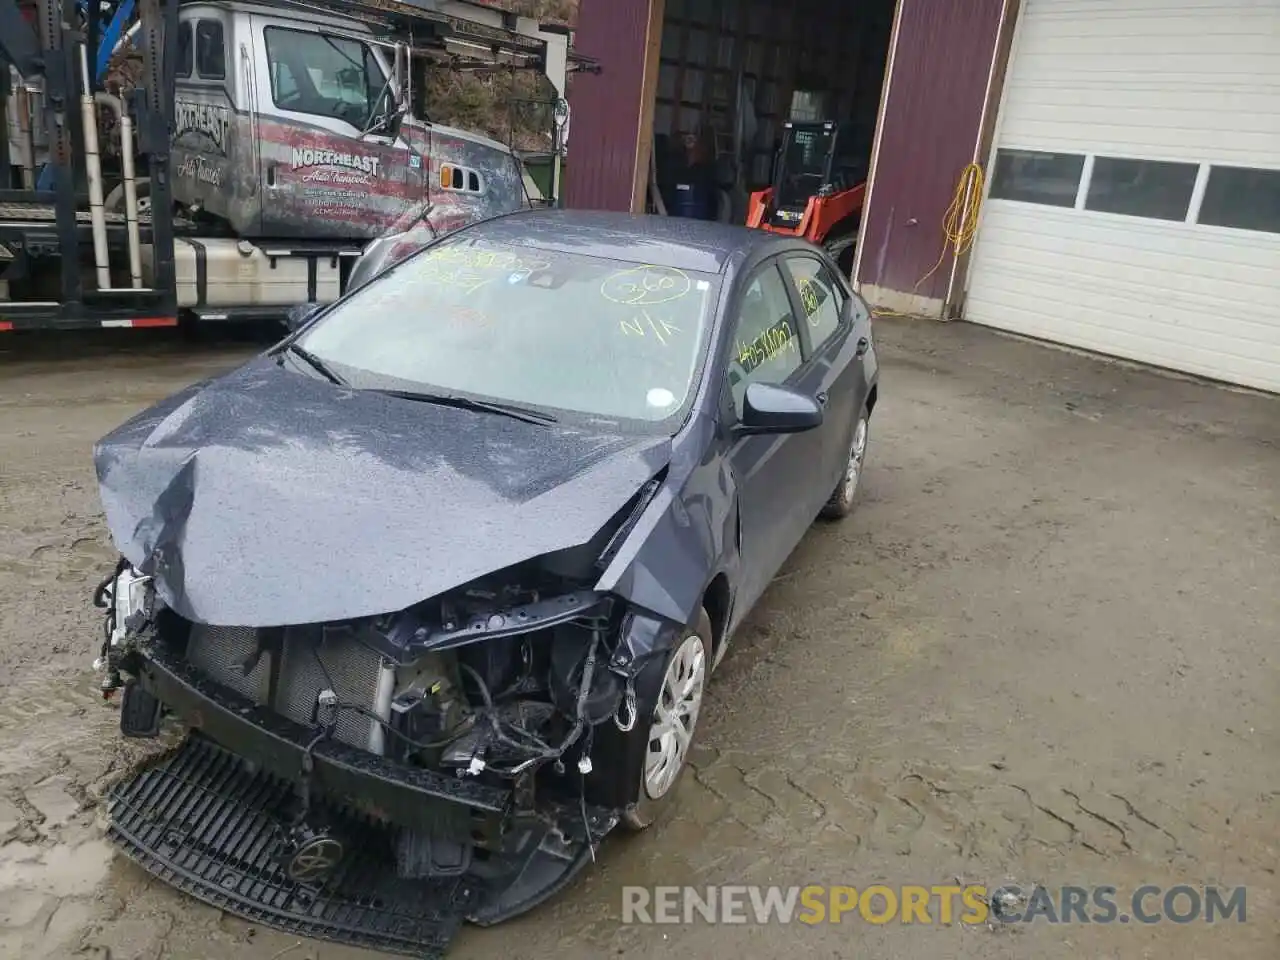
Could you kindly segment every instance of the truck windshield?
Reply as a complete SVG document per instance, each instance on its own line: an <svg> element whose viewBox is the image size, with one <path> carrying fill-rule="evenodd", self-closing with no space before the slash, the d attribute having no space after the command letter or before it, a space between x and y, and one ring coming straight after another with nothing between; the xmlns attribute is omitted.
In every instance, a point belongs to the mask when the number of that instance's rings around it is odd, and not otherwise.
<svg viewBox="0 0 1280 960"><path fill-rule="evenodd" d="M657 427L684 415L707 347L710 308L719 283L714 275L514 245L493 244L478 240L445 240L393 268L329 310L296 343L357 388L415 390L511 403L556 412Z"/></svg>

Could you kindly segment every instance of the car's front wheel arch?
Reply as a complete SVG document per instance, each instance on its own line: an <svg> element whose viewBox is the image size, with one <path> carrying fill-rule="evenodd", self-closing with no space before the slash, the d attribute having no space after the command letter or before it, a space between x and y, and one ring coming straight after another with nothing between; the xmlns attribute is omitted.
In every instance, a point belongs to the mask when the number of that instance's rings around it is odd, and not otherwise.
<svg viewBox="0 0 1280 960"><path fill-rule="evenodd" d="M634 831L651 825L671 806L689 759L686 745L673 778L658 797L646 791L645 775L653 731L673 658L683 655L689 664L697 663L701 672L693 722L688 727L690 743L696 734L699 710L711 668L714 630L711 616L701 608L691 624L672 628L665 643L650 656L633 680L636 708L630 729L622 730L614 718L592 729L592 768L584 784L587 802L621 811L624 826ZM696 638L699 644L689 643Z"/></svg>

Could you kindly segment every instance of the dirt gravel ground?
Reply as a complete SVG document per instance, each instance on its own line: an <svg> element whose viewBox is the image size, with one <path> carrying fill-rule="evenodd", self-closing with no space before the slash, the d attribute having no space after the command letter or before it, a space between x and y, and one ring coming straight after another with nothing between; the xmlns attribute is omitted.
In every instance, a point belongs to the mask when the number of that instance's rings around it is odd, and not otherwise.
<svg viewBox="0 0 1280 960"><path fill-rule="evenodd" d="M1280 817L1280 400L1230 392L1013 340L974 327L884 321L878 327L885 370L862 506L845 524L815 527L740 634L712 686L692 776L682 784L679 813L657 833L607 843L599 864L564 895L527 917L496 929L463 931L456 958L737 957L996 958L1266 958L1280 957L1277 871ZM100 796L134 756L115 735L116 714L96 698L89 665L99 633L88 592L114 555L105 538L90 462L91 441L132 413L186 383L224 370L254 348L241 343L190 344L134 334L0 344L0 584L0 956L268 960L373 956L258 929L180 896L112 854L102 839ZM892 924L621 926L623 885L956 883L1109 884L1130 892L1141 883L1247 885L1246 923L934 926Z"/></svg>

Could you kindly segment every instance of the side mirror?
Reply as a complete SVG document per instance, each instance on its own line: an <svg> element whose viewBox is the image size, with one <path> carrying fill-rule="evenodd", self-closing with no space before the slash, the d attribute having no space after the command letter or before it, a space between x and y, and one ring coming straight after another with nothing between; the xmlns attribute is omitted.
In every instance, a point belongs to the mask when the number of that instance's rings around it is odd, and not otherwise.
<svg viewBox="0 0 1280 960"><path fill-rule="evenodd" d="M361 136L366 137L371 135L381 137L386 137L393 140L399 136L405 114L404 107L392 105L390 100L385 100L389 107L388 112L377 115L373 118L368 127Z"/></svg>
<svg viewBox="0 0 1280 960"><path fill-rule="evenodd" d="M291 307L287 312L285 322L287 328L290 334L300 329L325 305L317 303L309 303Z"/></svg>
<svg viewBox="0 0 1280 960"><path fill-rule="evenodd" d="M790 388L764 383L753 383L747 386L744 399L744 412L736 432L740 435L771 435L799 433L816 428L823 423L824 413L822 407L814 397Z"/></svg>
<svg viewBox="0 0 1280 960"><path fill-rule="evenodd" d="M393 110L382 119L380 132L393 140L399 137L406 110L401 106L396 106Z"/></svg>

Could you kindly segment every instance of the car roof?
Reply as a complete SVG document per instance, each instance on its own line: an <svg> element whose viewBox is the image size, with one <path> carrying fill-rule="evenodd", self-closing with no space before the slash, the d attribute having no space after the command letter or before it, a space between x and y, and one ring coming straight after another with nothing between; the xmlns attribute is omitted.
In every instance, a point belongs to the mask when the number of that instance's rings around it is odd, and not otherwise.
<svg viewBox="0 0 1280 960"><path fill-rule="evenodd" d="M682 218L595 211L531 210L478 222L456 235L551 251L572 253L708 273L721 273L728 262L741 254L744 258L766 248L793 246L770 232L729 224Z"/></svg>

